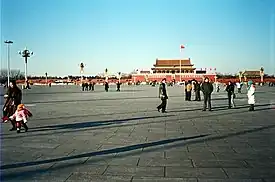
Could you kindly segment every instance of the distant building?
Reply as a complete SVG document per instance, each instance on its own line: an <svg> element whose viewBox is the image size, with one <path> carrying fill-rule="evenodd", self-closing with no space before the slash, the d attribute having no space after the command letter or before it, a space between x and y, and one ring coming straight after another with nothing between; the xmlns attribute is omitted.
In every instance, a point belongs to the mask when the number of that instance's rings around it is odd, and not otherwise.
<svg viewBox="0 0 275 182"><path fill-rule="evenodd" d="M198 69L194 68L194 64L192 64L190 58L188 59L179 60L177 59L156 59L156 62L151 69L152 70L145 70L147 71L141 70L142 71L137 70L133 75L132 73L132 80L133 82L142 81L140 82L149 81L153 81L155 80L160 81L164 78L166 78L168 82L174 80L179 81L190 80L194 79L196 80L200 80L204 77L209 77L213 82L216 76L216 73L214 72L207 73L206 68L205 70L201 69Z"/></svg>

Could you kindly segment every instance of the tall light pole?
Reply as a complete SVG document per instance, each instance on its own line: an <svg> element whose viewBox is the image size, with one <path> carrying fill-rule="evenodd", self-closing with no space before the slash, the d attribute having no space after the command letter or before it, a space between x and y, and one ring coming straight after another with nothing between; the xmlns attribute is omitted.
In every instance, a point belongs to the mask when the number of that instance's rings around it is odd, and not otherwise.
<svg viewBox="0 0 275 182"><path fill-rule="evenodd" d="M27 87L27 68L28 58L33 55L33 52L29 51L26 47L25 50L21 51L19 51L19 54L22 55L23 59L24 57L25 65L25 83Z"/></svg>
<svg viewBox="0 0 275 182"><path fill-rule="evenodd" d="M118 76L119 82L120 84L121 76L121 72L118 72Z"/></svg>
<svg viewBox="0 0 275 182"><path fill-rule="evenodd" d="M84 67L85 67L83 62L80 63L80 67L81 81L81 85L83 81Z"/></svg>
<svg viewBox="0 0 275 182"><path fill-rule="evenodd" d="M106 67L105 72L105 81L108 82L108 69Z"/></svg>
<svg viewBox="0 0 275 182"><path fill-rule="evenodd" d="M7 83L8 81L7 85L9 88L10 83L10 45L13 44L13 41L7 40L3 42L6 44L7 44L7 80L8 78Z"/></svg>
<svg viewBox="0 0 275 182"><path fill-rule="evenodd" d="M45 74L46 78L45 76L46 80L46 85L48 85L48 77L47 79L48 73L46 72Z"/></svg>

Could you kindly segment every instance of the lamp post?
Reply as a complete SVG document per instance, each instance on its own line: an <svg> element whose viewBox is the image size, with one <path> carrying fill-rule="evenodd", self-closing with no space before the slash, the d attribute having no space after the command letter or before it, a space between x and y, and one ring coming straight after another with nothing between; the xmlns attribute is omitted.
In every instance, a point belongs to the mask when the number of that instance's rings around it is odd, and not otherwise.
<svg viewBox="0 0 275 182"><path fill-rule="evenodd" d="M108 69L106 67L105 72L105 81L108 82Z"/></svg>
<svg viewBox="0 0 275 182"><path fill-rule="evenodd" d="M239 81L241 84L242 80L242 76L243 72L241 71L239 71Z"/></svg>
<svg viewBox="0 0 275 182"><path fill-rule="evenodd" d="M118 72L118 76L119 82L120 83L121 76L121 72Z"/></svg>
<svg viewBox="0 0 275 182"><path fill-rule="evenodd" d="M47 79L48 73L47 72L45 73L46 79L46 85L48 85L48 77Z"/></svg>
<svg viewBox="0 0 275 182"><path fill-rule="evenodd" d="M33 55L33 52L29 51L26 47L25 50L21 51L19 51L19 54L22 55L23 59L24 57L25 65L25 83L27 87L27 68L28 58Z"/></svg>
<svg viewBox="0 0 275 182"><path fill-rule="evenodd" d="M7 85L9 88L10 82L10 45L13 44L13 41L7 40L3 42L6 44L7 44L7 83L8 81Z"/></svg>
<svg viewBox="0 0 275 182"><path fill-rule="evenodd" d="M81 85L83 81L84 67L85 67L83 62L80 63L80 67L81 81Z"/></svg>
<svg viewBox="0 0 275 182"><path fill-rule="evenodd" d="M260 70L261 84L260 82L261 86L263 85L264 77L264 68L262 66L260 69Z"/></svg>

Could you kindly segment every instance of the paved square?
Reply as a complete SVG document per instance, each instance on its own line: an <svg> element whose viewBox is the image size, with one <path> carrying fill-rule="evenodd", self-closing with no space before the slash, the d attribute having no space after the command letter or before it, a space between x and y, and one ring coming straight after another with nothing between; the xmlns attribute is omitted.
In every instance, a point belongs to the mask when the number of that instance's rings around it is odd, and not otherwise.
<svg viewBox="0 0 275 182"><path fill-rule="evenodd" d="M50 88L37 85L30 90L24 90L23 100L35 116L28 123L30 130L19 134L9 131L10 123L1 124L1 181L64 181L68 182L77 181L83 182L88 181L165 182L176 182L180 181L197 182L256 182L275 181L275 89L271 87L257 87L256 99L257 103L256 112L248 112L246 93L238 94L236 101L237 109L227 110L226 92L214 93L212 98L213 112L201 112L202 102L193 101L189 102L184 100L183 87L168 87L168 113L160 113L156 111L156 107L160 102L157 96L158 87L142 86L122 86L121 92L116 92L113 85L108 93L104 92L102 86L97 86L95 92L81 92L79 87L73 86L54 86Z"/></svg>

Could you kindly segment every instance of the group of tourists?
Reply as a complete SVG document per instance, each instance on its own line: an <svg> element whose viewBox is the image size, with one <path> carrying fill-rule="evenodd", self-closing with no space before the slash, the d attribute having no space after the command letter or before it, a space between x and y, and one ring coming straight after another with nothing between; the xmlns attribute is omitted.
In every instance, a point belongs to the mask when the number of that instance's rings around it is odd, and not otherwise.
<svg viewBox="0 0 275 182"><path fill-rule="evenodd" d="M17 130L18 134L21 130L22 125L27 133L28 130L27 121L32 114L25 106L22 102L22 92L18 86L16 85L16 81L11 81L6 95L4 95L5 101L3 108L3 122L10 121L12 126L11 131ZM188 81L185 85L185 101L191 101L192 91L195 93L195 101L201 101L201 96L200 94L202 91L204 99L203 106L202 110L204 111L208 108L209 111L212 111L211 100L211 95L214 89L213 85L214 84L210 82L209 78L205 78L202 83L195 81ZM157 111L165 113L166 111L168 97L166 79L163 79L160 85L159 90L159 97L161 100L161 104L157 107ZM234 92L235 85L237 88L239 93L241 93L242 84L229 82L226 86L225 90L228 96L228 108L236 107L234 100L236 96ZM249 111L254 111L255 97L255 86L252 81L248 81L247 94L248 97ZM94 83L86 83L82 84L82 91L94 90ZM106 81L104 85L106 93L109 89L109 83ZM120 91L120 87L121 83L117 81L117 91ZM219 92L219 88L217 88L217 92Z"/></svg>
<svg viewBox="0 0 275 182"><path fill-rule="evenodd" d="M94 89L95 83L93 82L83 82L82 85L82 91L94 91Z"/></svg>
<svg viewBox="0 0 275 182"><path fill-rule="evenodd" d="M201 83L195 80L191 81L187 81L185 84L185 100L187 101L191 101L192 91L195 93L195 101L201 101L201 97L200 94L202 91L204 97L203 108L202 110L204 111L208 108L209 111L212 111L211 100L211 94L212 94L214 90L213 83L210 82L209 78L206 77L203 81L203 83ZM240 83L234 83L230 81L225 86L225 91L227 92L228 100L228 107L229 109L234 108L236 108L235 101L236 95L234 91L236 86L239 94L240 92L241 94L242 85L244 84ZM157 105L157 109L160 113L160 109L164 114L166 112L167 100L168 99L166 79L164 78L161 83L159 89L159 98L161 99L161 103L158 107ZM256 89L254 84L252 81L248 81L247 96L248 97L249 111L254 111L255 99L255 89ZM217 86L217 90L215 91L219 92L220 88L218 84Z"/></svg>
<svg viewBox="0 0 275 182"><path fill-rule="evenodd" d="M108 92L109 90L109 84L107 80L104 84L105 91ZM116 84L117 90L116 91L120 92L121 82L118 81Z"/></svg>
<svg viewBox="0 0 275 182"><path fill-rule="evenodd" d="M8 89L7 94L4 95L5 102L3 108L3 114L2 121L5 122L11 121L12 128L9 130L12 131L16 130L18 134L21 130L21 126L23 126L26 132L28 131L28 127L26 123L27 123L28 118L32 116L32 113L26 108L24 104L20 103L22 102L22 93L21 89L17 86L16 81L11 81L9 86Z"/></svg>

